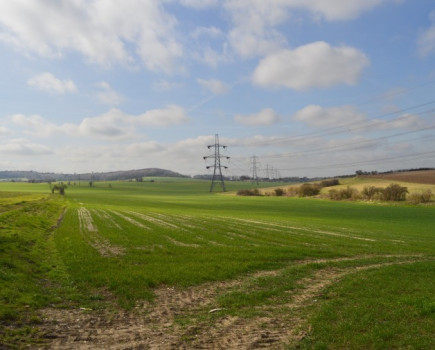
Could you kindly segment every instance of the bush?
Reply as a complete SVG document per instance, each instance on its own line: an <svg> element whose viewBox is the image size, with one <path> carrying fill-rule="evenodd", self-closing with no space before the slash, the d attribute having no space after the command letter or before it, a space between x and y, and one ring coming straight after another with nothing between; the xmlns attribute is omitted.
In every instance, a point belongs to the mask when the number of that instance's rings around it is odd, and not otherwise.
<svg viewBox="0 0 435 350"><path fill-rule="evenodd" d="M347 188L339 190L333 189L329 191L329 198L333 200L353 199L356 199L358 196L358 191L348 186Z"/></svg>
<svg viewBox="0 0 435 350"><path fill-rule="evenodd" d="M387 201L402 201L406 199L406 195L408 192L407 187L403 187L397 184L390 184L389 186L384 189L383 190L382 195L383 193L383 199Z"/></svg>
<svg viewBox="0 0 435 350"><path fill-rule="evenodd" d="M276 196L283 196L285 193L284 189L280 188L275 188L274 191Z"/></svg>
<svg viewBox="0 0 435 350"><path fill-rule="evenodd" d="M365 186L362 191L362 195L364 199L369 200L382 199L383 188L372 186Z"/></svg>
<svg viewBox="0 0 435 350"><path fill-rule="evenodd" d="M297 187L291 186L293 187L288 187L285 192L286 196L292 197L297 196L298 196L299 192L299 188Z"/></svg>
<svg viewBox="0 0 435 350"><path fill-rule="evenodd" d="M432 194L432 191L429 189L419 193L412 193L408 196L408 200L411 204L415 204L426 203L430 202Z"/></svg>
<svg viewBox="0 0 435 350"><path fill-rule="evenodd" d="M261 195L258 189L242 189L244 190L239 190L237 193L237 195L242 196L259 196Z"/></svg>
<svg viewBox="0 0 435 350"><path fill-rule="evenodd" d="M310 184L306 183L299 187L298 193L299 197L313 196L319 194L321 189L321 186L317 184Z"/></svg>
<svg viewBox="0 0 435 350"><path fill-rule="evenodd" d="M320 185L323 187L328 187L335 186L340 184L338 179L328 179L330 180L325 180L321 181Z"/></svg>

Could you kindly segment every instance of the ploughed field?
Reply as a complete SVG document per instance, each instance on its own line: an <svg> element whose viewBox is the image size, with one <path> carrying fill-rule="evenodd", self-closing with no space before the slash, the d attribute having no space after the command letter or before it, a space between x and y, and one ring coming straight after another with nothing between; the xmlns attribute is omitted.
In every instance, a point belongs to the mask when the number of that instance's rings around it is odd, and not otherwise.
<svg viewBox="0 0 435 350"><path fill-rule="evenodd" d="M50 195L47 184L0 183L0 348L19 348L27 346L64 349L215 349L298 348L307 349L434 348L435 310L435 207L401 204L337 202L319 199L276 197L240 197L229 194L208 194L208 182L185 179L155 179L141 183L131 182L96 183L95 187L73 184L66 189L66 196ZM244 183L228 183L230 191L252 185Z"/></svg>
<svg viewBox="0 0 435 350"><path fill-rule="evenodd" d="M430 184L435 185L435 170L427 170L423 171L414 171L398 172L385 174L371 175L365 176L368 178L377 179L381 179L393 181L401 181L415 183L426 184Z"/></svg>

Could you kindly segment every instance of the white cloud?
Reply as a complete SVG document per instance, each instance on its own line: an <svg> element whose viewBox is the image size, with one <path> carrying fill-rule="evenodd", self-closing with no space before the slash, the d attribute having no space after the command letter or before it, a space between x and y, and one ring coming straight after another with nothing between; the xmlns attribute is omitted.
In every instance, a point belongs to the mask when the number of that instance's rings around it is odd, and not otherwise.
<svg viewBox="0 0 435 350"><path fill-rule="evenodd" d="M184 6L193 8L198 9L202 9L210 7L215 6L218 4L218 0L180 0L180 3Z"/></svg>
<svg viewBox="0 0 435 350"><path fill-rule="evenodd" d="M225 9L230 13L234 26L229 32L228 36L228 40L231 46L236 52L239 55L246 58L254 57L258 55L264 55L285 45L287 42L284 36L278 31L274 27L282 23L287 17L287 13L281 3L276 2L252 0L229 0L224 3Z"/></svg>
<svg viewBox="0 0 435 350"><path fill-rule="evenodd" d="M204 88L210 91L214 94L218 95L227 94L230 89L229 85L221 81L213 79L209 80L199 79L197 79L197 82Z"/></svg>
<svg viewBox="0 0 435 350"><path fill-rule="evenodd" d="M264 87L286 87L298 90L305 90L315 87L320 87L324 88L339 84L346 84L351 85L357 82L363 69L370 63L365 54L354 48L346 46L334 47L325 42L321 41L301 46L293 50L282 50L269 55L261 61L255 70L252 79L255 84Z"/></svg>
<svg viewBox="0 0 435 350"><path fill-rule="evenodd" d="M329 21L350 20L358 17L363 13L383 4L390 2L397 2L397 0L348 0L344 1L340 0L278 0L277 2L283 3L290 7L298 8L307 10L311 12L316 16L319 16Z"/></svg>
<svg viewBox="0 0 435 350"><path fill-rule="evenodd" d="M275 123L279 121L280 119L279 115L271 108L266 108L255 114L247 115L236 115L234 119L237 123L254 126L261 125L270 125Z"/></svg>
<svg viewBox="0 0 435 350"><path fill-rule="evenodd" d="M214 26L210 26L208 27L198 27L193 30L192 34L191 34L193 38L197 39L203 37L216 38L224 36L222 30Z"/></svg>
<svg viewBox="0 0 435 350"><path fill-rule="evenodd" d="M171 105L162 109L154 109L138 115L132 115L124 113L121 109L113 108L98 116L84 118L79 124L68 124L57 125L49 121L38 115L27 116L22 114L16 114L11 117L13 123L22 127L22 131L26 134L36 137L49 137L57 135L64 135L78 137L82 136L112 140L113 139L117 140L133 138L138 136L137 128L141 126L168 127L189 122L189 118L183 108L175 105Z"/></svg>
<svg viewBox="0 0 435 350"><path fill-rule="evenodd" d="M349 105L328 108L315 105L309 105L300 110L293 115L293 120L305 123L307 125L320 128L341 127L345 127L347 131L364 133L385 130L401 129L406 130L414 130L423 128L425 124L422 118L416 115L408 114L404 114L388 120L380 119L368 119L366 115L353 106Z"/></svg>
<svg viewBox="0 0 435 350"><path fill-rule="evenodd" d="M152 86L153 90L158 91L169 91L174 89L179 88L183 85L181 84L176 82L164 80L164 79L154 83Z"/></svg>
<svg viewBox="0 0 435 350"><path fill-rule="evenodd" d="M168 127L179 124L188 122L190 120L182 107L172 105L162 109L153 109L139 115L129 115L118 109L114 108L99 116L86 118L79 124L78 129L81 134L93 137L99 137L111 139L128 139L136 136L137 127L142 126Z"/></svg>
<svg viewBox="0 0 435 350"><path fill-rule="evenodd" d="M59 133L64 133L68 131L70 125L59 126L46 120L42 116L38 115L31 115L29 116L21 114L17 114L10 116L13 123L20 126L25 134L44 138L52 136Z"/></svg>
<svg viewBox="0 0 435 350"><path fill-rule="evenodd" d="M311 14L311 18L316 21L322 19L329 21L337 21L350 20L358 17L363 13L383 4L391 2L399 2L402 0L284 0L225 0L223 7L228 12L232 19L233 27L228 34L228 42L238 55L247 58L269 54L288 45L285 37L277 28L287 20L292 19L297 11L304 10Z"/></svg>
<svg viewBox="0 0 435 350"><path fill-rule="evenodd" d="M392 119L388 120L384 120L376 119L372 120L367 129L374 130L386 130L397 129L414 130L418 129L423 128L425 124L423 120L420 116L411 114L404 114Z"/></svg>
<svg viewBox="0 0 435 350"><path fill-rule="evenodd" d="M134 118L135 122L141 125L148 126L159 126L164 127L176 125L186 123L190 121L190 119L187 115L183 108L175 105L171 105L163 109L156 109L148 111Z"/></svg>
<svg viewBox="0 0 435 350"><path fill-rule="evenodd" d="M7 128L3 126L0 126L0 136L8 136L12 134L11 130L10 130Z"/></svg>
<svg viewBox="0 0 435 350"><path fill-rule="evenodd" d="M28 140L24 139L15 139L0 145L0 153L9 155L26 156L46 155L52 153L52 150L48 147L44 145L34 143Z"/></svg>
<svg viewBox="0 0 435 350"><path fill-rule="evenodd" d="M419 36L418 43L418 48L419 54L423 57L428 55L431 53L435 52L435 11L433 11L430 15L431 20L432 22L432 26L425 31Z"/></svg>
<svg viewBox="0 0 435 350"><path fill-rule="evenodd" d="M95 85L101 89L102 90L97 93L97 98L100 103L111 106L115 106L119 105L124 101L124 97L112 89L112 87L106 82L101 82Z"/></svg>
<svg viewBox="0 0 435 350"><path fill-rule="evenodd" d="M327 108L316 105L309 105L300 110L293 115L293 120L299 121L314 127L335 127L353 123L357 123L366 121L366 116L354 107L349 105L344 106Z"/></svg>
<svg viewBox="0 0 435 350"><path fill-rule="evenodd" d="M57 78L52 74L48 72L45 72L31 78L27 82L27 84L40 90L62 94L67 93L67 92L72 93L77 92L77 88L72 80L61 80Z"/></svg>
<svg viewBox="0 0 435 350"><path fill-rule="evenodd" d="M58 1L44 0L15 0L0 2L0 40L25 51L34 53L46 57L59 58L65 53L71 50L78 52L94 63L105 65L116 63L130 64L134 62L136 53L149 70L170 73L176 69L175 60L182 56L182 48L176 39L176 33L174 29L177 23L174 17L165 12L161 3L153 0L125 0L121 2L114 0L78 0L72 1L62 0Z"/></svg>

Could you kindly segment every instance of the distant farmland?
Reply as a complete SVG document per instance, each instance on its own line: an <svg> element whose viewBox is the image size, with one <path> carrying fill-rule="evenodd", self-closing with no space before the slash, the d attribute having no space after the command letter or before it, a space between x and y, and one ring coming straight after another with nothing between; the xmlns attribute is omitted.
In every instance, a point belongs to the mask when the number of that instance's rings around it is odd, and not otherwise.
<svg viewBox="0 0 435 350"><path fill-rule="evenodd" d="M362 176L371 179L381 179L395 181L400 181L413 183L430 184L435 184L435 170L426 170L424 171L415 171L399 172L382 174L374 175L370 175Z"/></svg>

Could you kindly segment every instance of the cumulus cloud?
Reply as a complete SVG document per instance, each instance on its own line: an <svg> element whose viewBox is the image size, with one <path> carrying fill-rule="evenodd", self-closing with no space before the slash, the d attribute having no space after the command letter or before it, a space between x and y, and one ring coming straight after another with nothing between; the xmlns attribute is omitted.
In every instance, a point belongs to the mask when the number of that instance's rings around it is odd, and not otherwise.
<svg viewBox="0 0 435 350"><path fill-rule="evenodd" d="M175 105L171 105L162 109L153 109L139 115L130 115L125 113L119 109L113 108L107 112L99 116L86 118L77 126L80 133L88 136L108 138L126 139L134 136L136 132L137 127L144 126L167 127L187 122L190 120L183 108Z"/></svg>
<svg viewBox="0 0 435 350"><path fill-rule="evenodd" d="M84 118L80 123L76 124L67 123L60 125L55 124L38 115L32 115L28 116L21 114L16 114L11 117L13 123L22 127L23 132L34 137L48 137L56 135L63 135L79 137L82 136L94 138L111 139L127 139L137 136L137 128L142 126L165 127L186 123L190 120L183 108L175 105L170 105L165 108L150 110L138 115L130 115L117 108L112 108L105 113L96 116Z"/></svg>
<svg viewBox="0 0 435 350"><path fill-rule="evenodd" d="M70 130L71 125L67 124L60 126L50 122L39 115L33 115L15 114L10 117L13 123L20 126L25 134L31 135L44 138L52 136L60 133L62 134L67 133L72 130Z"/></svg>
<svg viewBox="0 0 435 350"><path fill-rule="evenodd" d="M280 119L279 115L271 108L266 108L255 114L245 115L236 115L234 118L236 122L241 124L253 126L264 125L270 125L275 123L279 121Z"/></svg>
<svg viewBox="0 0 435 350"><path fill-rule="evenodd" d="M11 130L10 130L7 128L3 126L0 126L0 136L8 136L12 134Z"/></svg>
<svg viewBox="0 0 435 350"><path fill-rule="evenodd" d="M234 27L228 32L228 42L238 55L247 58L254 57L258 55L264 55L281 47L287 43L285 37L277 30L274 27L282 23L287 17L287 13L282 5L277 2L264 1L238 0L229 0L224 3L224 8L230 13Z"/></svg>
<svg viewBox="0 0 435 350"><path fill-rule="evenodd" d="M111 106L115 106L119 105L124 101L124 97L115 91L113 89L107 82L101 82L95 85L101 89L99 90L102 90L97 93L97 98L100 103Z"/></svg>
<svg viewBox="0 0 435 350"><path fill-rule="evenodd" d="M331 127L340 126L352 123L358 123L366 120L366 116L360 112L353 106L348 105L344 106L327 108L316 105L309 105L300 110L293 115L293 120L302 122L310 126L319 127Z"/></svg>
<svg viewBox="0 0 435 350"><path fill-rule="evenodd" d="M363 13L383 4L390 2L397 2L401 0L349 0L345 1L339 0L271 0L267 1L261 0L226 0L223 5L225 10L229 13L233 26L228 35L228 42L238 55L247 58L254 57L258 55L265 55L287 46L287 41L285 37L277 28L290 18L291 19L296 11L304 10L311 15L311 19L315 20L338 21L350 20L358 17Z"/></svg>
<svg viewBox="0 0 435 350"><path fill-rule="evenodd" d="M300 110L293 115L293 120L305 123L307 125L320 128L339 127L346 127L346 130L353 132L370 132L382 130L402 129L407 130L415 130L424 127L425 123L420 116L409 114L404 114L388 120L378 119L368 119L366 115L353 106L349 105L334 107L323 107L316 105L309 105Z"/></svg>
<svg viewBox="0 0 435 350"><path fill-rule="evenodd" d="M428 55L431 53L435 52L435 11L433 11L430 15L430 16L432 23L431 27L426 30L419 36L418 43L418 48L419 54L423 57Z"/></svg>
<svg viewBox="0 0 435 350"><path fill-rule="evenodd" d="M198 27L193 30L191 34L193 38L197 39L202 37L215 38L221 37L224 35L223 34L222 30L218 28L213 26L208 26L210 27Z"/></svg>
<svg viewBox="0 0 435 350"><path fill-rule="evenodd" d="M213 79L207 80L201 79L197 79L197 82L204 88L212 92L213 94L220 95L228 93L229 89L230 89L229 85L221 81Z"/></svg>
<svg viewBox="0 0 435 350"><path fill-rule="evenodd" d="M338 0L284 0L279 2L283 3L290 7L298 8L307 10L311 12L316 16L319 16L329 21L350 20L358 17L363 13L383 4L390 2L399 2L396 0L348 0L344 1Z"/></svg>
<svg viewBox="0 0 435 350"><path fill-rule="evenodd" d="M29 79L27 82L28 85L38 89L44 91L52 92L61 94L68 93L73 93L77 91L77 88L72 80L61 80L57 78L52 74L48 72L45 72L40 74Z"/></svg>
<svg viewBox="0 0 435 350"><path fill-rule="evenodd" d="M177 82L161 79L160 81L153 83L152 88L156 91L169 91L174 89L179 88L183 85Z"/></svg>
<svg viewBox="0 0 435 350"><path fill-rule="evenodd" d="M202 9L217 5L218 4L218 0L180 0L180 3L184 6L193 8L198 9Z"/></svg>
<svg viewBox="0 0 435 350"><path fill-rule="evenodd" d="M44 145L34 143L26 139L13 139L6 143L0 145L0 153L10 155L24 156L28 156L45 155L53 153L51 149Z"/></svg>
<svg viewBox="0 0 435 350"><path fill-rule="evenodd" d="M324 88L340 84L346 84L351 85L357 82L363 70L369 63L367 56L360 51L354 48L346 46L334 47L323 41L320 41L301 46L293 50L281 50L271 54L264 58L255 69L252 79L254 84L264 87L285 87L297 90L305 90L315 87L319 87Z"/></svg>
<svg viewBox="0 0 435 350"><path fill-rule="evenodd" d="M191 121L182 107L174 105L170 105L165 108L161 109L154 109L146 112L134 118L135 122L141 125L148 126L159 126L163 127L181 124Z"/></svg>
<svg viewBox="0 0 435 350"><path fill-rule="evenodd" d="M149 0L125 0L121 2L114 0L99 1L95 0L60 1L42 0L14 0L0 3L0 40L25 51L52 58L61 57L67 51L76 51L83 55L90 61L98 64L109 65L116 63L130 64L134 62L137 54L148 69L154 71L173 72L176 67L175 60L182 56L182 46L177 42L175 29L177 22L175 17L167 13L160 2Z"/></svg>

